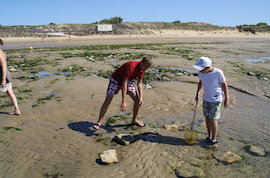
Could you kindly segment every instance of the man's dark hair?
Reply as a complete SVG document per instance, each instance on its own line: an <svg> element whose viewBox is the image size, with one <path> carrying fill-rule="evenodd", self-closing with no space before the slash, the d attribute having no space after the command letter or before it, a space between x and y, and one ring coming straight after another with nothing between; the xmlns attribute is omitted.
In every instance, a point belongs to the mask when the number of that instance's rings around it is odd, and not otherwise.
<svg viewBox="0 0 270 178"><path fill-rule="evenodd" d="M0 39L0 45L3 45L4 43L2 39Z"/></svg>
<svg viewBox="0 0 270 178"><path fill-rule="evenodd" d="M148 56L146 58L145 56L142 60L142 63L146 63L150 65L154 64L153 63L152 58Z"/></svg>

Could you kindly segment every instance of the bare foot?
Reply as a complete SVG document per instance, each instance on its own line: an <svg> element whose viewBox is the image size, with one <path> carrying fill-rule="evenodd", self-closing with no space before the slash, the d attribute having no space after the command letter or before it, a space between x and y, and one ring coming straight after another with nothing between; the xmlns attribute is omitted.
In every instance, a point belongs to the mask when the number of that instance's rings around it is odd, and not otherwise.
<svg viewBox="0 0 270 178"><path fill-rule="evenodd" d="M134 121L131 123L140 127L144 127L144 123L136 120L137 121Z"/></svg>
<svg viewBox="0 0 270 178"><path fill-rule="evenodd" d="M20 110L16 110L14 111L9 113L9 115L20 115L21 114Z"/></svg>
<svg viewBox="0 0 270 178"><path fill-rule="evenodd" d="M93 128L97 130L99 130L100 126L102 125L98 123L97 123L93 125Z"/></svg>

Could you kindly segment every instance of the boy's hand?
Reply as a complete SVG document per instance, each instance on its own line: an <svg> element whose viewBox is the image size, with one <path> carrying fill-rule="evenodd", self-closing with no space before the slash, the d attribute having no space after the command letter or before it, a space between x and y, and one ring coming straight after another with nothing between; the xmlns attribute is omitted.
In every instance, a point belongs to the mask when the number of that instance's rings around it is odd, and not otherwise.
<svg viewBox="0 0 270 178"><path fill-rule="evenodd" d="M198 102L199 99L197 95L195 98L196 103L197 102Z"/></svg>
<svg viewBox="0 0 270 178"><path fill-rule="evenodd" d="M224 104L224 108L227 108L229 104L229 100L226 98L225 97Z"/></svg>
<svg viewBox="0 0 270 178"><path fill-rule="evenodd" d="M121 104L120 110L123 112L125 112L127 109L127 104L125 102Z"/></svg>

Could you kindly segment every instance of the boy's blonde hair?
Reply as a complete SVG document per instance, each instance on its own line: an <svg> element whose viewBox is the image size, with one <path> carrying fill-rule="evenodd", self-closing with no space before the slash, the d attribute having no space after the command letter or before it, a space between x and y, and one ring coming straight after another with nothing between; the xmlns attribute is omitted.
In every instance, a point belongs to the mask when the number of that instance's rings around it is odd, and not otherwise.
<svg viewBox="0 0 270 178"><path fill-rule="evenodd" d="M153 64L152 58L150 56L146 56L148 57L144 57L142 60L142 64L143 63L151 65Z"/></svg>

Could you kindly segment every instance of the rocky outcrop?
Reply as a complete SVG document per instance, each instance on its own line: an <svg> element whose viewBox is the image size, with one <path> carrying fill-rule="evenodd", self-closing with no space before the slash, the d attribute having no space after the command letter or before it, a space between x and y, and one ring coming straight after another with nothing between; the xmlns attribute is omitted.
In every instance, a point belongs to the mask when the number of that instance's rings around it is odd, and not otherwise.
<svg viewBox="0 0 270 178"><path fill-rule="evenodd" d="M243 159L238 155L237 154L230 152L232 151L229 151L225 153L216 153L213 155L215 159L217 159L219 161L230 164L232 163L241 161Z"/></svg>
<svg viewBox="0 0 270 178"><path fill-rule="evenodd" d="M259 146L257 146L249 144L250 145L246 145L245 148L248 152L257 156L265 156L265 151L263 147Z"/></svg>

